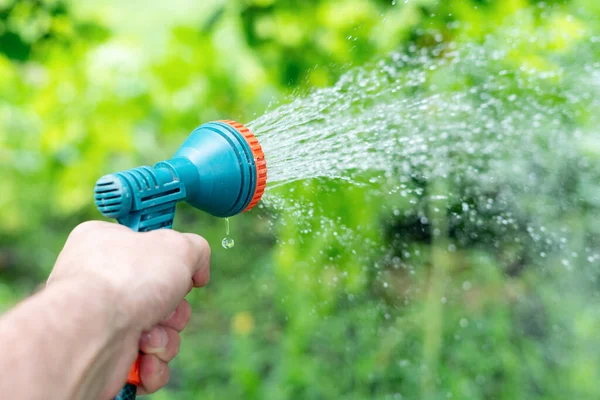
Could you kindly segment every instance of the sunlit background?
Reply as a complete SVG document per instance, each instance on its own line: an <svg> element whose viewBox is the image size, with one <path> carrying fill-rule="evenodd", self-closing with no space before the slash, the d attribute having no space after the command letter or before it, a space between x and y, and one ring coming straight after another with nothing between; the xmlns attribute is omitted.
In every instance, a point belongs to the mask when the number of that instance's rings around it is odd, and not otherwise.
<svg viewBox="0 0 600 400"><path fill-rule="evenodd" d="M227 118L249 123L272 109L335 84L341 76L365 64L372 71L382 59L389 67L405 53L413 70L426 73L423 82L403 88L403 96L422 98L427 93L472 93L473 118L440 105L440 114L422 112L406 136L417 135L416 126L460 125L470 134L488 131L473 149L497 146L484 157L469 149L469 158L453 161L488 179L462 179L454 167L434 179L413 163L386 176L354 171L351 182L342 176L300 180L268 191L262 206L230 220L234 248L221 248L226 222L181 205L174 228L204 235L212 245L212 281L208 287L189 296L194 312L167 387L152 399L557 399L600 399L600 167L600 1L594 0L241 0L98 1L0 0L0 312L5 311L42 285L70 230L82 221L101 218L93 205L93 183L104 174L170 158L189 133L203 122ZM513 167L514 140L534 130L538 133L518 150L531 150L522 162L527 173L512 176L498 169ZM429 72L451 50L472 55L481 48L481 55L453 70ZM514 115L531 124L531 129L514 128ZM271 143L294 132L269 133ZM505 126L511 126L512 142L501 139ZM506 152L506 162L483 163ZM433 168L437 161L423 156L421 164Z"/></svg>

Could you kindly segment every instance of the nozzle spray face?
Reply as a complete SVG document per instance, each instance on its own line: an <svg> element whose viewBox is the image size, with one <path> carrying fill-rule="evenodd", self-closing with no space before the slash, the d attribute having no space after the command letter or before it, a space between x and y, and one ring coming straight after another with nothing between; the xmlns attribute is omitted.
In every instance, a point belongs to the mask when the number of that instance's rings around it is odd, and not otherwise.
<svg viewBox="0 0 600 400"><path fill-rule="evenodd" d="M235 129L235 131L243 136L247 144L250 148L251 155L254 160L254 168L256 176L256 183L254 193L250 202L244 210L244 211L248 211L258 204L266 188L267 174L267 167L265 157L262 148L254 134L246 127L240 123L229 120L225 120L220 123L224 123Z"/></svg>
<svg viewBox="0 0 600 400"><path fill-rule="evenodd" d="M144 166L102 177L97 183L95 189L95 201L100 212L107 217L118 219L120 223L142 231L172 227L176 202L185 201L196 208L219 217L229 217L251 209L260 201L266 187L267 171L265 158L260 145L252 133L242 124L232 121L219 121L205 124L195 129L172 158L158 163L153 167Z"/></svg>

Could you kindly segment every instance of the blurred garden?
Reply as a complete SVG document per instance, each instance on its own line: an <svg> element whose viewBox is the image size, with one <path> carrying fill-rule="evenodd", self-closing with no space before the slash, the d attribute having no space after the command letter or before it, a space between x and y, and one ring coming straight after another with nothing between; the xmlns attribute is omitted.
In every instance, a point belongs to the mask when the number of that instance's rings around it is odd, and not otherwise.
<svg viewBox="0 0 600 400"><path fill-rule="evenodd" d="M269 190L261 207L230 219L233 249L221 248L226 222L181 205L173 228L205 235L212 248L211 284L189 296L194 311L168 386L149 399L405 399L546 399L600 399L600 153L600 1L592 0L215 0L126 1L0 0L0 314L42 286L69 232L82 221L101 218L93 203L95 180L106 174L170 158L189 133L201 123L226 118L248 123L275 106L335 84L342 75L356 66L370 65L394 52L414 54L441 46L459 50L477 45L490 50L510 48L508 57L453 74L430 90L467 91L471 87L486 87L487 75L504 77L496 96L526 98L546 109L526 112L523 118L543 124L556 117L565 141L537 139L527 174L516 178L538 183L516 189L507 181L472 188L465 179L430 180L416 173L401 181L413 195L337 179L302 180ZM518 81L526 74L545 77L543 88ZM558 71L571 69L591 79L583 84ZM459 196L442 196L450 190Z"/></svg>

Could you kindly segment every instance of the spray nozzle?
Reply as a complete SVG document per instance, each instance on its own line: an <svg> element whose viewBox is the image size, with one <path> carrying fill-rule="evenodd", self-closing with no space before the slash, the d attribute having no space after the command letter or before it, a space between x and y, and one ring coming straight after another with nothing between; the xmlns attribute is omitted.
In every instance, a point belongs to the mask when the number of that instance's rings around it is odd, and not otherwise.
<svg viewBox="0 0 600 400"><path fill-rule="evenodd" d="M95 189L95 202L100 212L107 217L117 219L120 223L138 231L146 231L163 228L170 228L173 223L176 202L184 201L196 208L218 217L227 217L236 215L252 208L258 203L265 189L267 172L265 159L260 145L252 133L242 124L232 121L219 121L205 124L195 129L171 159L157 163L154 167L144 166L104 176L97 181Z"/></svg>

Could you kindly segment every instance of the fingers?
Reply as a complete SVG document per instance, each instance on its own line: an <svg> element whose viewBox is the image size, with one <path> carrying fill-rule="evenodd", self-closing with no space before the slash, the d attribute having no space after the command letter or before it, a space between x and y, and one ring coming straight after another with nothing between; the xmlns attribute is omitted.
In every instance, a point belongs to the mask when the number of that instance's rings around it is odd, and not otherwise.
<svg viewBox="0 0 600 400"><path fill-rule="evenodd" d="M139 278L148 282L148 287L153 287L151 299L159 303L154 307L144 306L159 312L159 316L154 313L149 314L146 328L159 322L167 312L175 309L189 291L192 285L199 286L205 285L209 278L209 269L210 250L207 241L198 235L190 234L184 234L170 230L163 229L144 233L137 237L137 242L144 242L140 247L147 250L143 252L138 252L145 261L144 270L139 272Z"/></svg>
<svg viewBox="0 0 600 400"><path fill-rule="evenodd" d="M170 374L168 363L178 354L180 346L180 339L179 332L184 329L191 315L191 308L189 303L184 299L171 315L159 325L153 327L151 331L144 334L141 338L139 344L139 348L144 354L140 356L140 374L143 386L138 389L138 395L149 394L155 392L167 384Z"/></svg>
<svg viewBox="0 0 600 400"><path fill-rule="evenodd" d="M210 248L206 240L199 235L187 233L181 233L171 230L162 229L144 233L146 239L150 248L161 248L169 253L171 257L176 256L181 265L187 266L187 273L188 279L196 280L196 274L198 274L198 284L202 285L207 283L208 272L210 261Z"/></svg>
<svg viewBox="0 0 600 400"><path fill-rule="evenodd" d="M140 375L142 383L142 386L138 388L138 395L154 393L163 387L168 383L170 376L170 371L166 362L162 361L155 355L150 355L146 354L141 356L140 363Z"/></svg>
<svg viewBox="0 0 600 400"><path fill-rule="evenodd" d="M203 268L196 272L192 277L193 287L199 288L203 287L207 285L210 279L210 268L208 264Z"/></svg>
<svg viewBox="0 0 600 400"><path fill-rule="evenodd" d="M188 233L183 234L191 245L191 250L193 254L191 256L194 261L191 271L192 280L195 287L202 287L206 285L210 278L210 257L211 253L209 245L205 239L198 235Z"/></svg>
<svg viewBox="0 0 600 400"><path fill-rule="evenodd" d="M178 264L186 267L185 271L185 287L187 288L187 281L191 278L194 287L203 287L208 283L210 276L210 248L206 240L199 235L188 233L180 233L172 230L162 229L144 233L139 237L134 236L140 234L133 232L124 226L112 223L97 221L88 221L77 226L71 233L67 242L75 242L81 247L81 241L89 237L93 233L101 237L114 239L115 234L123 234L118 243L127 251L131 251L135 246L148 248L147 254L151 254L152 250L166 254L170 254L172 260L176 260ZM184 279L183 275L179 274L178 279ZM143 238L143 246L139 240L142 236ZM94 237L95 242L99 238Z"/></svg>
<svg viewBox="0 0 600 400"><path fill-rule="evenodd" d="M184 299L178 306L172 314L165 320L160 323L161 325L172 328L179 332L183 330L187 324L191 316L191 307L189 303Z"/></svg>
<svg viewBox="0 0 600 400"><path fill-rule="evenodd" d="M142 352L146 354L154 355L162 361L169 362L178 354L180 346L180 339L179 332L172 328L159 325L157 325L148 332L142 335L139 343L139 347Z"/></svg>

